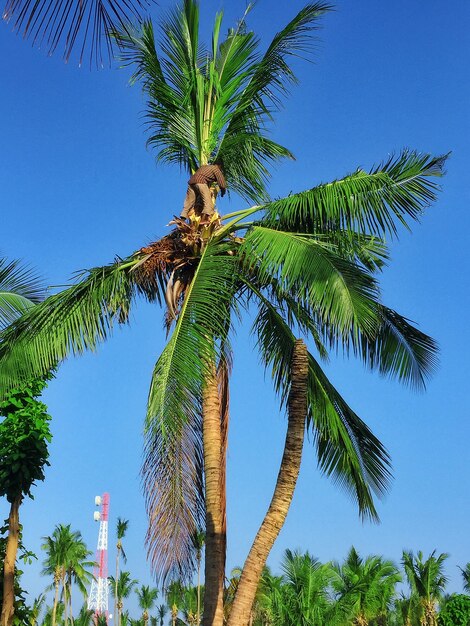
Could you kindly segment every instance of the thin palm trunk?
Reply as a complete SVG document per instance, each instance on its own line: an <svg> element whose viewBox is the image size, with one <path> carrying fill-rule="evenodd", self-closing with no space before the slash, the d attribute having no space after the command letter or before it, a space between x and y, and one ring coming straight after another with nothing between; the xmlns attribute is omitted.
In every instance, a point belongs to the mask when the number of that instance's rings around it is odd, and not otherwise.
<svg viewBox="0 0 470 626"><path fill-rule="evenodd" d="M54 578L54 584L55 590L53 607L52 612L52 626L56 626L56 617L57 609L59 598L59 589L60 579L58 574L56 571Z"/></svg>
<svg viewBox="0 0 470 626"><path fill-rule="evenodd" d="M198 552L197 563L197 626L199 626L201 620L200 603L200 581L201 559L201 554L202 553Z"/></svg>
<svg viewBox="0 0 470 626"><path fill-rule="evenodd" d="M223 499L221 490L225 487L222 483L222 435L218 380L214 370L214 375L206 383L203 400L203 426L204 460L206 514L205 588L203 626L223 626L223 592L225 561L225 517L222 507Z"/></svg>
<svg viewBox="0 0 470 626"><path fill-rule="evenodd" d="M114 614L118 616L117 626L121 626L120 613L118 607L118 586L119 568L120 546L120 542L119 540L117 545L116 566L115 582L114 593L114 599L115 597L114 606Z"/></svg>
<svg viewBox="0 0 470 626"><path fill-rule="evenodd" d="M244 566L238 585L228 622L228 626L245 626L249 624L252 607L261 575L270 551L284 523L292 499L300 468L307 411L308 356L306 347L302 340L297 340L294 347L291 366L291 378L292 382L288 402L288 423L285 446L275 489L269 508L255 539Z"/></svg>
<svg viewBox="0 0 470 626"><path fill-rule="evenodd" d="M14 615L14 606L15 594L14 590L15 572L15 565L20 536L19 509L22 499L22 495L16 497L11 504L8 522L8 535L4 563L3 602L1 617L1 622L2 626L12 626Z"/></svg>

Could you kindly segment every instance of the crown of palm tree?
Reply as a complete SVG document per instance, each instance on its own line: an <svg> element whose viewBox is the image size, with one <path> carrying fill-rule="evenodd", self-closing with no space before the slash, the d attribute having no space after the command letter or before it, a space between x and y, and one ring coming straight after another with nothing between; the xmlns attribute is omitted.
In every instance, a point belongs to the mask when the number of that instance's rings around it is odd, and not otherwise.
<svg viewBox="0 0 470 626"><path fill-rule="evenodd" d="M5 328L15 319L34 305L42 301L46 295L46 291L41 280L33 270L23 265L17 260L9 260L0 257L0 329Z"/></svg>

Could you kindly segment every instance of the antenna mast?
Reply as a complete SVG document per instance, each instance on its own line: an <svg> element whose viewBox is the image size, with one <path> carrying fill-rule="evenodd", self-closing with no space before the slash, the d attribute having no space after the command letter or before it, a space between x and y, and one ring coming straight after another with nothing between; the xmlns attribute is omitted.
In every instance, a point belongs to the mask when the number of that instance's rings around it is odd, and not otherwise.
<svg viewBox="0 0 470 626"><path fill-rule="evenodd" d="M87 608L94 611L96 621L99 616L105 616L107 624L109 615L108 608L108 593L109 587L107 561L108 535L108 522L110 495L106 493L101 496L95 496L95 506L101 507L101 511L94 511L94 520L100 522L97 548L96 555L96 564L94 568L94 579L92 580Z"/></svg>

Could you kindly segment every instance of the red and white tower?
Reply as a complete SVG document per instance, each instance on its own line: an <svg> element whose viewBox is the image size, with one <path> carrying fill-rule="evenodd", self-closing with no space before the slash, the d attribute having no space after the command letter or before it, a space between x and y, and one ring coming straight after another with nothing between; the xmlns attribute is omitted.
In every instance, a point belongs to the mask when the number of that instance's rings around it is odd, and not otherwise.
<svg viewBox="0 0 470 626"><path fill-rule="evenodd" d="M94 568L94 578L91 584L90 593L88 599L88 609L94 611L96 617L105 615L107 621L109 616L108 609L108 594L109 586L107 566L108 530L108 522L110 495L106 493L102 496L95 496L95 505L102 510L94 512L94 520L100 522L96 557L96 564Z"/></svg>

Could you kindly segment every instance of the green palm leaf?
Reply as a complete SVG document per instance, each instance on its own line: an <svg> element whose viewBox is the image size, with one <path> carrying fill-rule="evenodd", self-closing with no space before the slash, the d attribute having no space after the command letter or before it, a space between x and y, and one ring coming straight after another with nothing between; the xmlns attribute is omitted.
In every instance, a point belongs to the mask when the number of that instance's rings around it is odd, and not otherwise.
<svg viewBox="0 0 470 626"><path fill-rule="evenodd" d="M308 423L313 432L320 470L333 479L356 499L361 515L377 519L373 495L382 496L386 490L390 479L390 459L385 449L361 419L354 413L329 381L311 354L309 360ZM259 312L254 324L254 329L258 337L258 345L264 363L271 371L276 391L280 393L283 400L287 397L290 384L289 365L295 340L295 336L279 312L265 299L260 299Z"/></svg>
<svg viewBox="0 0 470 626"><path fill-rule="evenodd" d="M0 334L0 388L3 392L14 379L19 380L43 376L69 355L78 355L87 350L93 350L108 337L116 323L126 323L136 290L135 276L130 269L137 263L136 259L126 262L116 262L111 265L95 268L78 276L79 282L38 304Z"/></svg>
<svg viewBox="0 0 470 626"><path fill-rule="evenodd" d="M401 154L374 168L368 173L359 169L354 174L327 184L322 184L310 190L294 194L266 205L264 222L273 227L300 232L320 233L340 229L381 236L387 233L397 235L397 221L406 227L409 219L417 220L425 208L435 200L438 186L434 179L443 175L443 167L448 155L437 157L404 149Z"/></svg>
<svg viewBox="0 0 470 626"><path fill-rule="evenodd" d="M9 261L5 258L0 258L0 329L7 326L23 313L45 298L45 289L41 280L34 271L27 267L20 264L18 260Z"/></svg>
<svg viewBox="0 0 470 626"><path fill-rule="evenodd" d="M166 578L172 574L186 579L196 564L192 538L195 530L203 525L204 511L202 492L201 405L205 378L213 375L213 364L224 357L227 347L227 334L230 327L230 316L235 288L236 260L227 254L226 244L208 244L203 251L193 278L187 290L184 302L173 333L154 369L149 396L145 434L144 464L142 469L147 510L150 520L147 543L152 566L158 577Z"/></svg>
<svg viewBox="0 0 470 626"><path fill-rule="evenodd" d="M372 275L353 263L337 255L319 241L311 236L275 230L262 226L254 226L247 234L240 250L243 261L258 278L261 283L276 280L284 292L295 294L296 298L321 319L324 324L336 331L339 336L348 336L352 329L361 329L367 336L374 336L377 323L377 286Z"/></svg>

